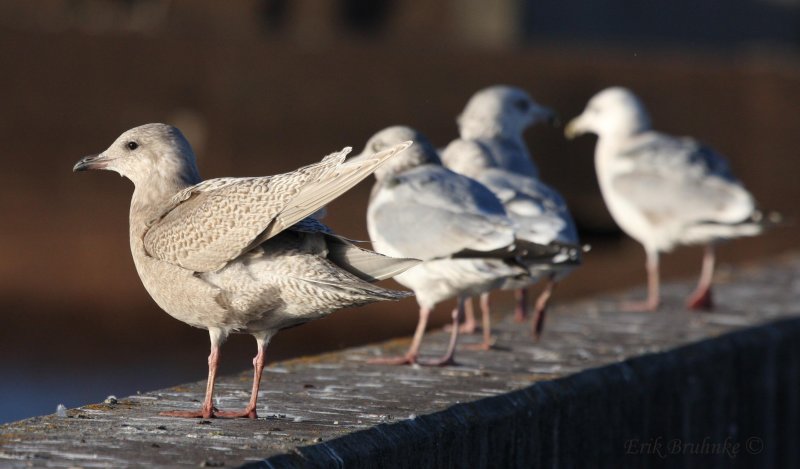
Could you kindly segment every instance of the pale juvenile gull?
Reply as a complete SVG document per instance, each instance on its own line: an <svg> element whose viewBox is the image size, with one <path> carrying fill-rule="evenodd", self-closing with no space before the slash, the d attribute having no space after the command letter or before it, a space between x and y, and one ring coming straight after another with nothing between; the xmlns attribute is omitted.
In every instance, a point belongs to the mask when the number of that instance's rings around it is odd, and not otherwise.
<svg viewBox="0 0 800 469"><path fill-rule="evenodd" d="M519 226L518 236L534 243L573 246L553 266L529 266L535 274L527 282L507 282L502 288L515 290L516 299L515 318L521 322L527 315L527 287L543 276L547 278L547 284L537 300L532 320L532 333L537 340L543 328L546 309L553 291L558 282L580 263L579 240L573 219L563 199L559 193L542 182L523 138L523 132L529 127L542 122L555 123L558 119L553 111L537 103L523 89L502 85L494 85L481 90L474 94L458 119L460 138L453 141L442 153L443 165L456 172L474 178L494 192L504 205L508 214ZM489 293L480 297L484 323L489 315ZM469 315L461 330L472 331L475 327L475 320ZM488 341L488 332L484 328L484 338Z"/></svg>
<svg viewBox="0 0 800 469"><path fill-rule="evenodd" d="M372 191L367 216L368 232L376 250L386 255L419 258L424 262L395 277L397 281L415 292L420 307L418 325L411 345L404 356L382 359L380 363L409 364L418 362L418 354L429 316L436 304L453 297L459 298L453 314L454 325L448 350L441 359L428 364L451 364L458 335L458 321L466 297L480 294L499 286L509 279L526 277L530 274L518 258L524 248L517 245L514 224L506 215L501 203L490 191L472 179L457 174L443 167L434 148L421 134L407 127L395 126L380 131L366 143L365 152L379 151L413 137L414 145L375 172L376 183ZM552 254L549 248L530 243L524 249L540 253L545 257Z"/></svg>
<svg viewBox="0 0 800 469"><path fill-rule="evenodd" d="M405 297L408 293L384 289L369 282L391 277L419 263L415 260L390 258L352 245L348 240L337 236L311 215L411 145L408 141L355 162L343 162L350 148L326 157L320 162L277 176L201 180L190 145L178 129L164 124L149 124L126 131L104 152L81 159L73 171L96 169L112 170L130 179L135 185L130 211L130 244L135 266L147 291L161 308L177 319L210 332L211 350L205 399L200 411L177 411L164 414L183 417L257 417L256 403L268 340L279 330L323 317L340 308ZM213 407L213 391L221 344L231 332L249 333L257 339L258 353L253 361L254 377L250 401L244 411L220 411Z"/></svg>
<svg viewBox="0 0 800 469"><path fill-rule="evenodd" d="M762 233L766 219L756 208L753 197L733 174L725 159L711 149L690 138L678 138L652 130L649 115L640 101L629 89L613 87L602 91L591 98L582 114L573 119L564 131L568 139L589 132L597 134L598 138L595 153L595 164L602 195L613 218L622 230L642 244L647 254L648 295L646 300L623 305L626 310L656 310L659 305L659 252L670 252L676 245L705 244L705 250L700 281L686 303L690 309L708 309L712 307L711 287L715 260L714 244L721 240Z"/></svg>

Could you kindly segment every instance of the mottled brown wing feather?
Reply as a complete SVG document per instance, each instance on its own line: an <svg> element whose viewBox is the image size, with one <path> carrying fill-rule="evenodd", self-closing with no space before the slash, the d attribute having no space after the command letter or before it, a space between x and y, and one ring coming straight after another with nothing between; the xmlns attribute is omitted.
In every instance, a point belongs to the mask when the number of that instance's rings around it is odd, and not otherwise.
<svg viewBox="0 0 800 469"><path fill-rule="evenodd" d="M144 237L145 248L152 257L169 262L194 271L203 272L217 270L242 253L279 215L301 191L303 187L329 171L329 167L339 165L344 158L338 159L327 158L322 162L302 168L294 172L273 176L257 178L228 178L205 181L176 195L160 219L154 221Z"/></svg>
<svg viewBox="0 0 800 469"><path fill-rule="evenodd" d="M397 147L356 163L343 163L349 148L325 158L319 163L305 167L293 172L269 177L209 180L178 193L159 219L153 221L144 236L144 246L149 256L198 272L208 272L218 270L243 253L308 216L373 172L387 158L407 147Z"/></svg>

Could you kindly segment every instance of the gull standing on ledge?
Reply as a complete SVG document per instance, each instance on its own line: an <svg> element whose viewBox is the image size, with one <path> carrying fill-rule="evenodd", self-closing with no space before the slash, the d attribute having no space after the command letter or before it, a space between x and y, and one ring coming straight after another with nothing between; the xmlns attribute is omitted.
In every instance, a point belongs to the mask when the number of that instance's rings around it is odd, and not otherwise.
<svg viewBox="0 0 800 469"><path fill-rule="evenodd" d="M624 309L631 311L655 311L659 305L659 252L670 252L676 245L705 244L701 275L697 287L687 301L687 307L696 310L710 310L712 306L711 287L715 261L714 242L762 233L764 225L763 215L755 207L754 199L733 174L724 158L709 148L692 139L674 137L652 130L649 116L640 100L630 91L621 87L612 87L599 92L588 103L583 113L572 120L565 129L565 135L570 138L589 132L597 134L598 138L595 153L595 164L602 195L614 220L627 234L643 244L647 256L648 294L646 301L623 304Z"/></svg>
<svg viewBox="0 0 800 469"><path fill-rule="evenodd" d="M256 404L268 341L279 330L324 317L336 309L385 300L397 300L410 295L374 286L370 282L391 277L419 263L409 259L394 259L353 246L350 242L333 234L326 226L310 216L410 145L408 141L353 163L343 162L350 148L328 156L319 162L288 173L268 177L200 179L191 145L177 128L163 124L146 124L123 133L106 151L81 159L72 170L109 169L131 180L135 186L130 209L130 245L136 269L148 293L165 312L189 325L209 330L211 344L205 401L199 411L175 411L162 414L180 417L257 417ZM212 398L221 344L232 331L253 334L259 350L253 361L254 377L250 401L243 411L220 411L213 407Z"/></svg>
<svg viewBox="0 0 800 469"><path fill-rule="evenodd" d="M533 243L572 246L548 266L536 261L529 266L533 275L523 281L506 282L501 288L514 289L516 299L515 318L520 322L528 315L527 288L543 276L547 277L547 284L537 299L532 320L532 333L537 340L542 332L546 309L553 291L558 282L580 264L579 240L575 224L565 202L559 193L539 180L538 170L529 153L522 134L527 128L542 122L557 123L557 116L552 110L537 103L523 89L502 85L495 85L483 89L474 94L458 118L460 137L449 144L442 154L443 163L448 169L476 180L491 190L502 202L508 215L518 225L518 237ZM481 296L481 304L484 329L488 326L489 292ZM475 326L474 318L469 317L461 330L471 332ZM484 344L487 345L489 331L484 330Z"/></svg>
<svg viewBox="0 0 800 469"><path fill-rule="evenodd" d="M418 354L429 316L437 303L455 297L459 298L454 313L449 348L441 359L421 364L442 365L452 363L459 330L458 323L467 297L481 294L502 285L507 279L528 277L529 271L517 260L520 254L513 223L506 215L502 205L492 192L474 180L457 174L443 167L435 149L424 136L409 127L395 126L380 131L367 142L364 152L382 151L410 138L415 143L402 154L375 171L376 183L372 190L367 216L368 232L376 250L386 255L422 259L422 263L395 277L398 282L414 291L420 307L418 325L411 345L404 356L373 360L385 364L411 364L419 362ZM546 257L550 248L531 244L525 247Z"/></svg>

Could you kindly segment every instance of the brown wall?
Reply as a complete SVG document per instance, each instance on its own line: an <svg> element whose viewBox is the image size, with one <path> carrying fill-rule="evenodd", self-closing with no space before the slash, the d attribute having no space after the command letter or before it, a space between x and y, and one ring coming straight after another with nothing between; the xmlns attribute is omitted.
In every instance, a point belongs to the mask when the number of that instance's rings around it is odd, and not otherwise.
<svg viewBox="0 0 800 469"><path fill-rule="evenodd" d="M307 49L291 42L171 35L111 34L94 35L74 30L47 33L7 28L0 31L0 153L4 165L0 171L0 308L5 319L3 357L26 350L26 361L59 365L59 360L89 367L111 354L122 363L137 363L154 353L193 363L191 371L176 371L175 379L203 376L205 335L168 317L151 302L138 281L128 252L127 209L132 186L111 174L72 174L70 168L80 156L104 149L122 131L145 122L166 121L182 127L196 147L204 176L268 174L290 170L349 144L359 149L373 132L392 124L409 124L422 130L439 146L455 136L455 117L472 92L491 83L509 83L527 88L537 100L558 110L566 119L580 112L587 99L600 88L618 83L635 89L648 105L658 129L697 136L730 157L733 167L763 205L797 218L800 128L796 107L800 99L800 59L792 54L686 52L588 47L529 47L486 52L417 41L340 41ZM565 142L560 129L538 128L526 134L545 178L563 192L595 247L584 268L574 274L557 294L556 301L643 282L643 256L638 245L616 234L597 191L592 162L593 138ZM306 352L411 332L415 318L415 302L408 300L396 305L377 305L343 313L280 335L272 356ZM797 248L797 224L756 239L739 241L722 248L722 260L740 262ZM366 239L364 216L369 183L362 184L330 206L329 224L350 237ZM700 264L696 250L683 250L665 260L665 276L694 275ZM233 356L249 355L252 344L246 339L229 346ZM239 361L225 365L238 370L249 362ZM437 320L447 317L443 306Z"/></svg>

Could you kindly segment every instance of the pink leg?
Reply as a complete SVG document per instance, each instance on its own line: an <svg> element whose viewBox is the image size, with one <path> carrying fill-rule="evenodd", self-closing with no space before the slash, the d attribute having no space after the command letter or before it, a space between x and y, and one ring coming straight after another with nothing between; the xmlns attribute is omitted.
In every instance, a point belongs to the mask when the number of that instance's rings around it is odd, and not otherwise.
<svg viewBox="0 0 800 469"><path fill-rule="evenodd" d="M648 294L647 299L643 301L631 302L625 302L622 306L622 311L634 312L657 311L660 302L659 279L659 263L657 251L647 251Z"/></svg>
<svg viewBox="0 0 800 469"><path fill-rule="evenodd" d="M188 418L202 418L206 419L215 417L216 410L212 403L215 380L218 367L220 345L225 339L225 335L219 330L210 329L209 332L211 340L211 351L208 360L209 370L205 397L203 405L199 411L169 411L161 412L160 415L166 416Z"/></svg>
<svg viewBox="0 0 800 469"><path fill-rule="evenodd" d="M480 302L482 313L482 327L483 339L482 343L464 347L466 348L476 350L490 350L494 342L491 333L491 323L490 294L487 292L480 295Z"/></svg>
<svg viewBox="0 0 800 469"><path fill-rule="evenodd" d="M516 300L515 313L514 318L515 322L520 323L524 322L528 315L528 292L526 288L514 290L514 295Z"/></svg>
<svg viewBox="0 0 800 469"><path fill-rule="evenodd" d="M472 298L467 298L464 303L462 311L463 313L464 320L459 332L470 334L476 333L477 325L474 310L473 302Z"/></svg>
<svg viewBox="0 0 800 469"><path fill-rule="evenodd" d="M429 317L432 311L432 308L421 307L419 313L419 318L416 330L411 344L406 354L402 356L377 358L368 360L368 363L374 364L397 365L407 365L417 363L419 349L426 330Z"/></svg>
<svg viewBox="0 0 800 469"><path fill-rule="evenodd" d="M473 302L471 297L466 299L464 309L464 319L462 323L460 323L459 330L460 333L469 334L474 334L477 329L477 324L474 312ZM452 325L447 325L443 328L446 332L450 332Z"/></svg>
<svg viewBox="0 0 800 469"><path fill-rule="evenodd" d="M549 300L557 284L557 282L554 275L550 275L546 286L537 299L535 307L535 311L532 320L532 333L534 340L538 342L542 333L545 320L546 312L549 302Z"/></svg>
<svg viewBox="0 0 800 469"><path fill-rule="evenodd" d="M258 347L258 354L253 358L254 374L250 401L243 411L217 411L215 416L223 418L247 418L254 419L258 418L256 408L257 400L263 369L265 365L265 353L267 345L271 336L256 336Z"/></svg>
<svg viewBox="0 0 800 469"><path fill-rule="evenodd" d="M452 321L454 326L451 330L451 335L446 354L439 359L425 362L420 361L419 364L427 366L439 366L454 365L455 363L454 356L459 334L459 328L457 327L464 313L465 303L466 299L462 297L458 297L457 307L452 312Z"/></svg>
<svg viewBox="0 0 800 469"><path fill-rule="evenodd" d="M695 290L687 300L687 308L694 310L700 310L709 311L713 308L713 304L711 291L715 262L715 253L714 246L710 244L706 246L703 259L701 274L698 284Z"/></svg>

